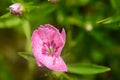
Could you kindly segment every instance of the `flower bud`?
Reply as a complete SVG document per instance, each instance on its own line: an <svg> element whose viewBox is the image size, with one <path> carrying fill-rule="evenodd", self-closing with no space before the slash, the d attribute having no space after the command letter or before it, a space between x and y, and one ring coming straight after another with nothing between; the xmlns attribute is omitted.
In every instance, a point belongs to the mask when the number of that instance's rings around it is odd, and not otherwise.
<svg viewBox="0 0 120 80"><path fill-rule="evenodd" d="M13 5L9 6L10 10L10 13L14 15L18 15L16 16L21 15L22 15L23 11L23 6L19 3L14 3L16 4L11 4Z"/></svg>
<svg viewBox="0 0 120 80"><path fill-rule="evenodd" d="M59 2L59 0L47 0L53 3L55 3Z"/></svg>

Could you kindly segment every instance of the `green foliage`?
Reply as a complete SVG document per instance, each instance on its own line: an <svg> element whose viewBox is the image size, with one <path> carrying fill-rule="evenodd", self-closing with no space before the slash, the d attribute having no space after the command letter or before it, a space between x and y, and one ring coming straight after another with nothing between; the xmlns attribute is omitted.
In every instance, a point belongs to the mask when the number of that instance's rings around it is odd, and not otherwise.
<svg viewBox="0 0 120 80"><path fill-rule="evenodd" d="M108 71L110 71L110 68L105 67L92 64L88 64L90 63L86 64L75 63L73 64L68 65L68 70L69 72L79 74L88 75L102 73Z"/></svg>
<svg viewBox="0 0 120 80"><path fill-rule="evenodd" d="M20 19L16 17L9 16L6 18L1 18L0 21L0 28L11 28L19 25L20 23ZM3 17L3 16L2 15L2 17Z"/></svg>
<svg viewBox="0 0 120 80"><path fill-rule="evenodd" d="M7 64L6 65L3 57L0 53L0 65L1 63L0 70L0 79L3 80L14 80L13 76L10 72Z"/></svg>

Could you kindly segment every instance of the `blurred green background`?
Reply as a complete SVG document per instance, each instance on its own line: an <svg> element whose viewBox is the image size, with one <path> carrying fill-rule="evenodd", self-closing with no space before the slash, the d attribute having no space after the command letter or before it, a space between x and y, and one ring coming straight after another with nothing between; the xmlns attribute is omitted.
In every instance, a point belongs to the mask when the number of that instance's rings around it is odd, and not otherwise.
<svg viewBox="0 0 120 80"><path fill-rule="evenodd" d="M51 1L43 0L0 0L0 80L120 80L120 45L120 0L59 0L55 2L55 0L49 0ZM31 36L33 31L39 27L39 25L46 24L48 23L53 25L60 30L64 27L67 35L67 39L66 44L62 52L62 56L65 61L67 65L75 63L81 63L77 65L72 65L69 67L70 71L63 73L65 72L57 72L49 70L48 69L44 67L42 68L38 67L33 58L25 56L32 53L31 50ZM23 15L19 16L15 16L9 13L9 6L14 3L20 3L24 6L25 10ZM89 64L93 64L105 66L106 66L112 69L110 71L103 73L100 72L104 72L104 67L102 67L91 65L87 65L87 68L84 64L83 66L82 63ZM23 54L17 52L19 52L26 52ZM92 70L93 72L95 74L92 74Z"/></svg>

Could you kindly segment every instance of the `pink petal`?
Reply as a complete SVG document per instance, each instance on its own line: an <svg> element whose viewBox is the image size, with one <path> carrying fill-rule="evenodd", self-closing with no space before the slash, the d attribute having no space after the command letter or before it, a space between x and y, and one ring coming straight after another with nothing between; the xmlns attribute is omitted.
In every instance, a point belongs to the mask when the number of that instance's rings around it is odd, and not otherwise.
<svg viewBox="0 0 120 80"><path fill-rule="evenodd" d="M39 59L41 52L42 54L42 45L41 47L42 43L41 39L40 39L38 34L38 30L36 30L33 32L32 39L32 50L36 60L37 60L38 67L39 66L43 66L43 65L40 61L40 57Z"/></svg>
<svg viewBox="0 0 120 80"><path fill-rule="evenodd" d="M52 30L56 32L59 32L59 30L53 26L49 24L44 24L46 25L40 25L40 28L38 29L43 28L47 28Z"/></svg>
<svg viewBox="0 0 120 80"><path fill-rule="evenodd" d="M52 25L48 24L44 25L41 25L39 29L38 28L39 33L38 31L40 38L43 40L41 41L48 42L54 41L54 43L55 43L57 47L63 47L64 43L63 39L60 32L59 33L58 29L54 28Z"/></svg>
<svg viewBox="0 0 120 80"><path fill-rule="evenodd" d="M64 29L63 27L61 34L61 38L62 36L63 43L62 47L61 47L57 50L59 51L54 54L60 56L63 46L64 47L66 40L66 34Z"/></svg>
<svg viewBox="0 0 120 80"><path fill-rule="evenodd" d="M59 57L55 57L44 55L43 56L41 59L41 62L48 68L52 70L61 71L67 71L67 69L66 65L63 60L59 55Z"/></svg>
<svg viewBox="0 0 120 80"><path fill-rule="evenodd" d="M66 38L66 34L64 29L63 27L61 34L62 37L65 44Z"/></svg>
<svg viewBox="0 0 120 80"><path fill-rule="evenodd" d="M40 62L37 62L37 63L39 67L43 67L45 65Z"/></svg>

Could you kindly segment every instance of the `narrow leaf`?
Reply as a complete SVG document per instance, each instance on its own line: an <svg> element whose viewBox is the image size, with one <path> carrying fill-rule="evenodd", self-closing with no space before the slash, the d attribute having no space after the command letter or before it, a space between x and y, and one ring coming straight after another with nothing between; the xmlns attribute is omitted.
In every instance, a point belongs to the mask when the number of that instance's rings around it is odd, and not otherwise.
<svg viewBox="0 0 120 80"><path fill-rule="evenodd" d="M110 71L110 68L106 67L93 64L83 64L78 63L74 64L69 64L68 66L68 70L69 72L78 74L87 75L96 74L105 72Z"/></svg>
<svg viewBox="0 0 120 80"><path fill-rule="evenodd" d="M97 23L101 23L106 24L114 22L113 21L112 17L108 17L108 18L95 22Z"/></svg>
<svg viewBox="0 0 120 80"><path fill-rule="evenodd" d="M31 54L27 52L18 52L18 56L19 55L25 59L29 61L35 62L34 56Z"/></svg>

